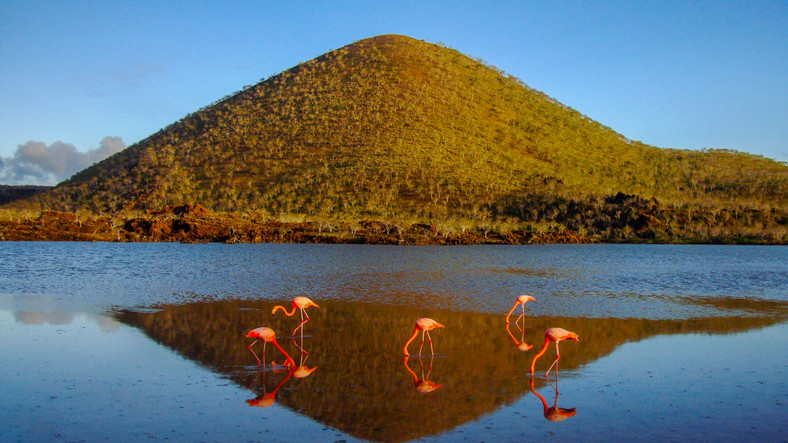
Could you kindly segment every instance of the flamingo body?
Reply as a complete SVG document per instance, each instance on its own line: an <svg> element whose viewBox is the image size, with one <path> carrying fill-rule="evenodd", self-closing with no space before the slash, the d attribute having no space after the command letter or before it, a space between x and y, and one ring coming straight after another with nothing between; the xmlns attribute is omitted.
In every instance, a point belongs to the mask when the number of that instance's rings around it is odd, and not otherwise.
<svg viewBox="0 0 788 443"><path fill-rule="evenodd" d="M525 314L525 304L529 301L535 301L535 298L529 295L520 295L515 301L515 303L509 312L506 317L506 323L509 324L509 318L512 313L517 307L518 305L522 307L522 314L517 318L516 323L519 322L520 318L523 318Z"/></svg>
<svg viewBox="0 0 788 443"><path fill-rule="evenodd" d="M551 341L554 342L556 347L556 359L545 374L545 378L556 364L560 358L558 343L563 340L570 340L579 341L579 337L576 333L560 328L550 328L545 331L545 339L544 344L541 350L533 359L530 370L531 375L533 375L535 370L535 364L538 358L540 358L546 351Z"/></svg>
<svg viewBox="0 0 788 443"><path fill-rule="evenodd" d="M299 296L292 299L292 309L289 313L284 307L280 305L274 307L272 311L272 315L275 315L278 310L282 310L288 317L293 315L298 308L301 314L301 322L298 327L293 330L293 336L299 328L303 327L304 323L310 320L309 316L306 312L306 308L310 307L314 307L319 308L319 306L307 297ZM304 316L306 316L306 320L304 320Z"/></svg>
<svg viewBox="0 0 788 443"><path fill-rule="evenodd" d="M252 330L247 334L246 338L255 338L255 341L250 344L248 348L251 351L258 361L258 366L260 366L262 362L255 352L253 351L252 347L258 340L263 340L263 358L265 358L265 347L267 343L271 342L284 354L287 359L285 363L286 366L290 365L295 366L295 362L279 345L276 340L274 331L267 327L259 327Z"/></svg>
<svg viewBox="0 0 788 443"><path fill-rule="evenodd" d="M408 346L413 340L417 335L419 331L422 331L422 340L421 347L419 352L421 355L421 351L423 348L424 340L424 336L425 332L429 339L431 350L434 356L434 352L432 346L432 341L429 335L429 331L437 328L441 328L445 327L445 326L432 319L428 318L419 318L415 323L414 333L407 342L404 348L404 355L409 356Z"/></svg>

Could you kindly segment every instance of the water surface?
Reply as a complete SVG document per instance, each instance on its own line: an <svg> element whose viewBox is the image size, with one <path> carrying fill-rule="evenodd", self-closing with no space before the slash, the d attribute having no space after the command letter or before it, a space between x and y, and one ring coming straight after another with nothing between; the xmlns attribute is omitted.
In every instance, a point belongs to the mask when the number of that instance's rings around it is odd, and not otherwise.
<svg viewBox="0 0 788 443"><path fill-rule="evenodd" d="M1 389L0 437L4 440L101 439L126 434L129 439L228 440L470 440L516 440L551 437L608 440L612 438L687 439L780 439L786 423L787 379L788 248L692 246L380 247L344 245L188 245L45 243L0 243L0 343L5 351L0 366L8 377ZM556 389L541 376L554 358L553 347L538 363L533 386L527 370L547 327L559 326L580 333L581 342L563 342ZM258 325L276 329L282 347L296 359L299 371L286 371L279 353L267 346L267 364L259 371L244 334ZM427 352L404 360L401 349L420 316L436 318L448 327L434 332L435 357ZM293 337L297 317L270 316L270 309L300 294L312 297L321 307L309 309L311 320ZM524 323L506 326L503 320L515 297L523 292L535 296ZM410 348L417 355L418 340Z"/></svg>

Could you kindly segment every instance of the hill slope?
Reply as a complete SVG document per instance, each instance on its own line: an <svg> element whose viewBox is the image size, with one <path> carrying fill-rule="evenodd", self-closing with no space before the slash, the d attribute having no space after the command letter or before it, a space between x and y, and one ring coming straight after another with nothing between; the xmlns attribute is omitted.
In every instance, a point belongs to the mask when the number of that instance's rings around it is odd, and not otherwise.
<svg viewBox="0 0 788 443"><path fill-rule="evenodd" d="M198 111L21 205L38 208L111 212L121 209L156 209L168 204L199 203L218 211L259 210L272 215L299 214L316 217L485 220L511 216L524 220L550 219L549 215L526 210L540 201L582 200L592 209L601 198L621 192L679 207L697 205L785 211L788 200L788 166L762 157L726 151L702 152L660 149L632 141L497 70L456 51L402 36L386 35L359 41L283 72Z"/></svg>

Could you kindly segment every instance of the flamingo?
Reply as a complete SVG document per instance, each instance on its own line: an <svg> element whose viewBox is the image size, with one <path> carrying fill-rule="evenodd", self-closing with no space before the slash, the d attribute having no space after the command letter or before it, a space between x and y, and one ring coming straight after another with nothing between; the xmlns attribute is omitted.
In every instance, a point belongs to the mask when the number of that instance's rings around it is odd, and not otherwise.
<svg viewBox="0 0 788 443"><path fill-rule="evenodd" d="M258 368L261 364L261 360L253 350L252 347L258 340L263 340L264 345L263 352L263 359L265 359L265 348L267 343L271 342L285 355L286 359L285 364L286 366L290 365L295 366L295 362L279 345L276 341L275 334L272 329L265 327L260 327L250 331L246 337L250 337L255 338L255 341L250 344L248 348L255 356L258 362Z"/></svg>
<svg viewBox="0 0 788 443"><path fill-rule="evenodd" d="M535 298L529 295L520 295L515 301L514 305L509 312L506 317L506 323L509 324L509 317L519 304L522 306L522 313L517 319L515 323L519 322L520 318L524 318L525 312L525 303L529 301L535 301Z"/></svg>
<svg viewBox="0 0 788 443"><path fill-rule="evenodd" d="M409 357L408 346L414 339L417 335L419 331L422 331L422 340L420 349L419 353L420 355L423 348L424 340L425 331L429 340L432 354L434 355L434 351L432 345L432 341L428 331L432 330L432 329L445 327L445 326L432 319L428 318L419 318L415 323L414 333L407 342L404 348L404 355Z"/></svg>
<svg viewBox="0 0 788 443"><path fill-rule="evenodd" d="M292 301L292 309L289 313L284 307L280 305L274 307L272 311L272 315L276 314L277 310L282 310L288 317L294 315L296 308L300 309L301 315L301 322L298 327L293 330L293 335L295 335L296 331L300 328L308 321L309 321L309 317L305 309L311 306L318 308L319 306L308 298L307 297L297 296ZM306 314L306 320L303 319Z"/></svg>
<svg viewBox="0 0 788 443"><path fill-rule="evenodd" d="M549 373L558 362L560 355L558 343L563 340L572 340L579 341L579 338L577 334L560 328L550 328L545 331L545 340L544 345L538 354L534 358L531 365L530 372L532 377L534 373L534 367L537 360L539 358L544 354L547 349L550 342L555 342L556 348L556 359L545 374L546 379L548 377Z"/></svg>

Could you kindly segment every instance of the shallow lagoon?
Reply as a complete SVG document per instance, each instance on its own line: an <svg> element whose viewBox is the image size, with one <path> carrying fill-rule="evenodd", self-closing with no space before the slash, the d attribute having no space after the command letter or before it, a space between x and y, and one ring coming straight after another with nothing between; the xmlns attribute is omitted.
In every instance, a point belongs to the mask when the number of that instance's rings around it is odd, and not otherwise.
<svg viewBox="0 0 788 443"><path fill-rule="evenodd" d="M52 243L0 243L0 321L3 374L0 440L82 439L271 440L516 440L540 438L607 440L611 438L761 440L779 440L787 423L788 373L788 247L651 246L397 247L306 245L135 245ZM277 330L282 345L302 367L315 370L300 378L269 361L282 359L269 346L267 364L259 374L244 332L263 324ZM532 389L527 369L541 342L544 328L557 325L581 334L581 342L562 342L558 384L560 395L540 375L552 361L552 347L538 365ZM448 327L433 334L436 355L402 357L401 350L418 316L432 316ZM270 308L297 295L308 295L319 303L301 335L290 337L297 318L270 317ZM538 299L527 305L527 322L505 328L503 319L516 295L528 291ZM439 387L431 392L418 392L425 379ZM560 410L550 408L557 402L567 419L549 422ZM522 342L536 347L524 352Z"/></svg>

